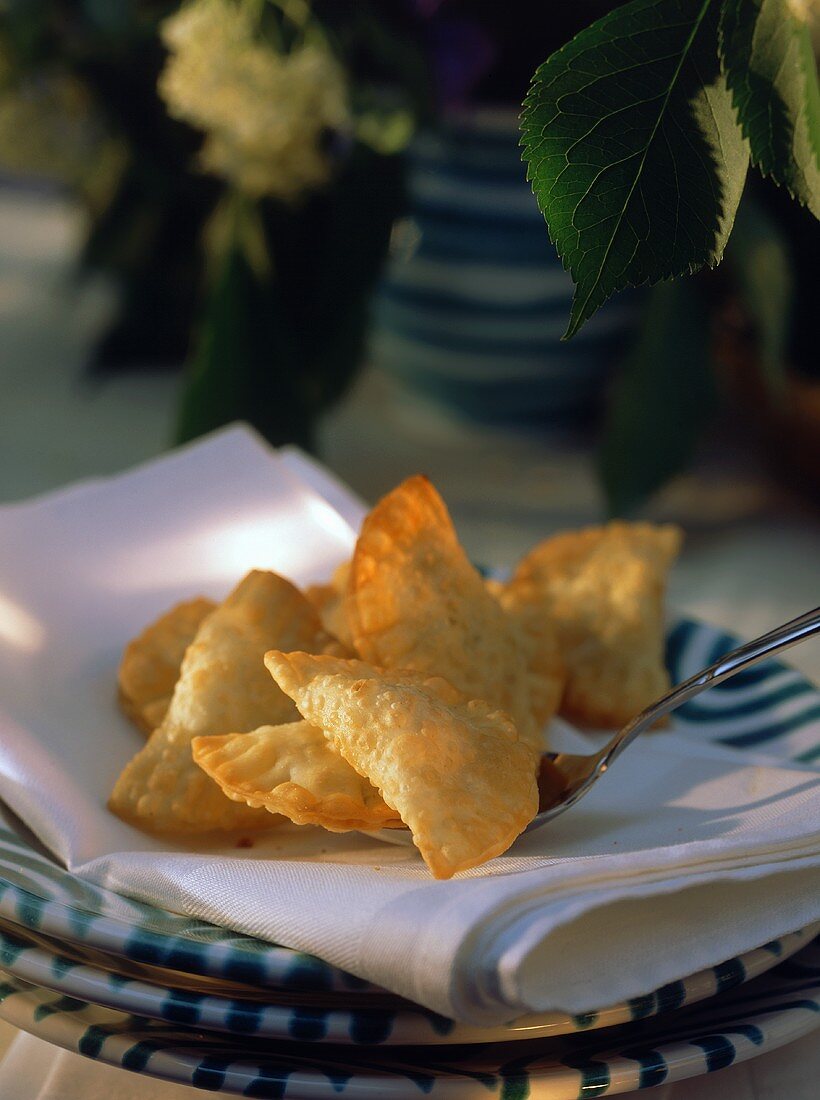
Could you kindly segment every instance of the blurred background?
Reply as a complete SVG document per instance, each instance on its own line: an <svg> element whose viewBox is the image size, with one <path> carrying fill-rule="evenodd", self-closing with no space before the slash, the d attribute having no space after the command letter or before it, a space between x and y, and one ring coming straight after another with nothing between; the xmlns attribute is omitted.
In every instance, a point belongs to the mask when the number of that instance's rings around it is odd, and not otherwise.
<svg viewBox="0 0 820 1100"><path fill-rule="evenodd" d="M816 351L819 223L777 186L751 174L723 265L693 279L618 294L570 341L562 341L574 288L548 237L520 157L518 123L521 104L538 63L615 4L601 0L534 5L517 0L221 0L5 0L0 3L0 503L19 500L80 478L115 472L237 419L247 420L273 444L294 442L314 453L370 501L412 472L426 471L446 497L470 553L488 565L508 565L539 537L616 514L682 522L689 540L671 595L691 612L750 633L817 602L820 525L820 361Z"/></svg>

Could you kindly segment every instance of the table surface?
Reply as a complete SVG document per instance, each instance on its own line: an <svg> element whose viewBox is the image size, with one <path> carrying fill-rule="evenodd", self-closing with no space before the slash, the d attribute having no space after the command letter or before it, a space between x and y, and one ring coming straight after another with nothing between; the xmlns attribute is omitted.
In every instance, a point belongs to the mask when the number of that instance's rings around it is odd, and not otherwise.
<svg viewBox="0 0 820 1100"><path fill-rule="evenodd" d="M112 307L111 289L98 281L79 288L66 278L82 227L77 211L63 199L17 191L0 193L0 502L18 500L80 478L114 472L160 452L169 443L178 379L169 375L146 373L90 383L81 375L84 356ZM459 422L399 390L376 372L369 371L320 429L321 458L366 499L373 500L405 476L421 470L431 476L447 500L469 553L488 565L508 565L537 540L558 529L600 520L601 504L588 443L574 436L483 428ZM680 521L686 530L686 547L670 582L670 602L683 611L746 635L757 634L820 602L820 514L771 481L743 449L724 441L654 503L650 517ZM791 652L790 660L820 684L820 642L810 642ZM0 1021L0 1056L15 1032Z"/></svg>

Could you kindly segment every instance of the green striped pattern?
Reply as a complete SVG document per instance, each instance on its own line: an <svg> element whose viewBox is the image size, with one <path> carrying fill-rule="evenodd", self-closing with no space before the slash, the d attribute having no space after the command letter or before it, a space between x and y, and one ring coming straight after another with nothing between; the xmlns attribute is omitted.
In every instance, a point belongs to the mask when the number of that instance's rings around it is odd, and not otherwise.
<svg viewBox="0 0 820 1100"><path fill-rule="evenodd" d="M235 1035L313 1043L329 1042L370 1046L413 1044L456 1044L552 1037L601 1028L651 1017L696 1002L757 977L812 941L816 927L795 933L636 999L579 1017L555 1013L524 1017L506 1026L489 1029L461 1025L422 1008L377 998L372 1006L353 1007L317 1002L297 1006L195 992L126 977L31 942L10 932L0 932L0 968L10 976L71 998L161 1021Z"/></svg>
<svg viewBox="0 0 820 1100"><path fill-rule="evenodd" d="M397 250L376 299L372 357L381 367L420 391L478 420L567 424L584 416L599 401L607 379L634 325L639 296L634 292L608 304L569 345L561 342L572 300L573 286L548 238L521 161L517 120L507 123L447 124L435 135L424 135L411 150L408 187L410 212L405 231L408 246Z"/></svg>
<svg viewBox="0 0 820 1100"><path fill-rule="evenodd" d="M599 1035L585 1032L557 1042L490 1043L479 1047L414 1048L411 1056L387 1048L347 1050L298 1043L281 1045L199 1032L75 1001L12 978L0 982L0 1017L52 1043L107 1064L224 1094L293 1100L369 1100L384 1095L396 1100L418 1100L420 1095L436 1100L469 1100L474 1097L520 1100L534 1096L562 1100L619 1094L710 1073L784 1045L820 1027L820 944L816 941L750 985L732 988L680 1014L635 1022Z"/></svg>

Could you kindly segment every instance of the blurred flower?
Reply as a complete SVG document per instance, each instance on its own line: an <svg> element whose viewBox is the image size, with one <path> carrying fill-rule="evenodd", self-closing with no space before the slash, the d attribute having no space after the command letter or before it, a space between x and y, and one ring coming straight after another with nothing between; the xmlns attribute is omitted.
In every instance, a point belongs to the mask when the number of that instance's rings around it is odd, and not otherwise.
<svg viewBox="0 0 820 1100"><path fill-rule="evenodd" d="M162 23L162 37L171 54L159 80L159 89L172 115L205 131L206 137L199 157L203 167L230 180L252 197L270 196L292 201L305 191L321 186L330 176L333 165L328 132L349 130L350 120L345 72L319 36L307 37L287 52L280 52L259 34L260 5L238 0L194 0Z"/></svg>
<svg viewBox="0 0 820 1100"><path fill-rule="evenodd" d="M790 9L793 16L800 20L809 24L815 23L820 21L820 3L816 0L787 0L787 5Z"/></svg>
<svg viewBox="0 0 820 1100"><path fill-rule="evenodd" d="M815 54L820 55L820 0L786 0L791 13L797 20L806 24L811 39Z"/></svg>
<svg viewBox="0 0 820 1100"><path fill-rule="evenodd" d="M416 130L416 120L409 108L373 102L359 104L355 117L355 135L358 140L378 153L389 156L403 151L408 145Z"/></svg>

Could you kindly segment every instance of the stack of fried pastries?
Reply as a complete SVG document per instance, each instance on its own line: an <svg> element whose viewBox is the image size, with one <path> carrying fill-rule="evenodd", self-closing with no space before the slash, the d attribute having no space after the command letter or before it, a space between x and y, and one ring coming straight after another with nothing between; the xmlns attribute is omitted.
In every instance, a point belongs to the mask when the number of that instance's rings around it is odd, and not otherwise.
<svg viewBox="0 0 820 1100"><path fill-rule="evenodd" d="M339 831L406 827L435 878L447 878L504 852L535 815L538 805L537 774L546 725L559 708L583 723L619 725L651 701L669 684L662 660L664 584L681 537L675 528L618 524L555 536L530 551L506 585L489 585L466 557L441 497L425 477L409 478L380 501L365 520L352 558L326 583L302 592L278 575L254 570L218 605L202 598L173 607L126 647L118 676L122 710L151 737L120 775L108 804L115 814L139 828L165 836L270 828L283 820Z"/></svg>

